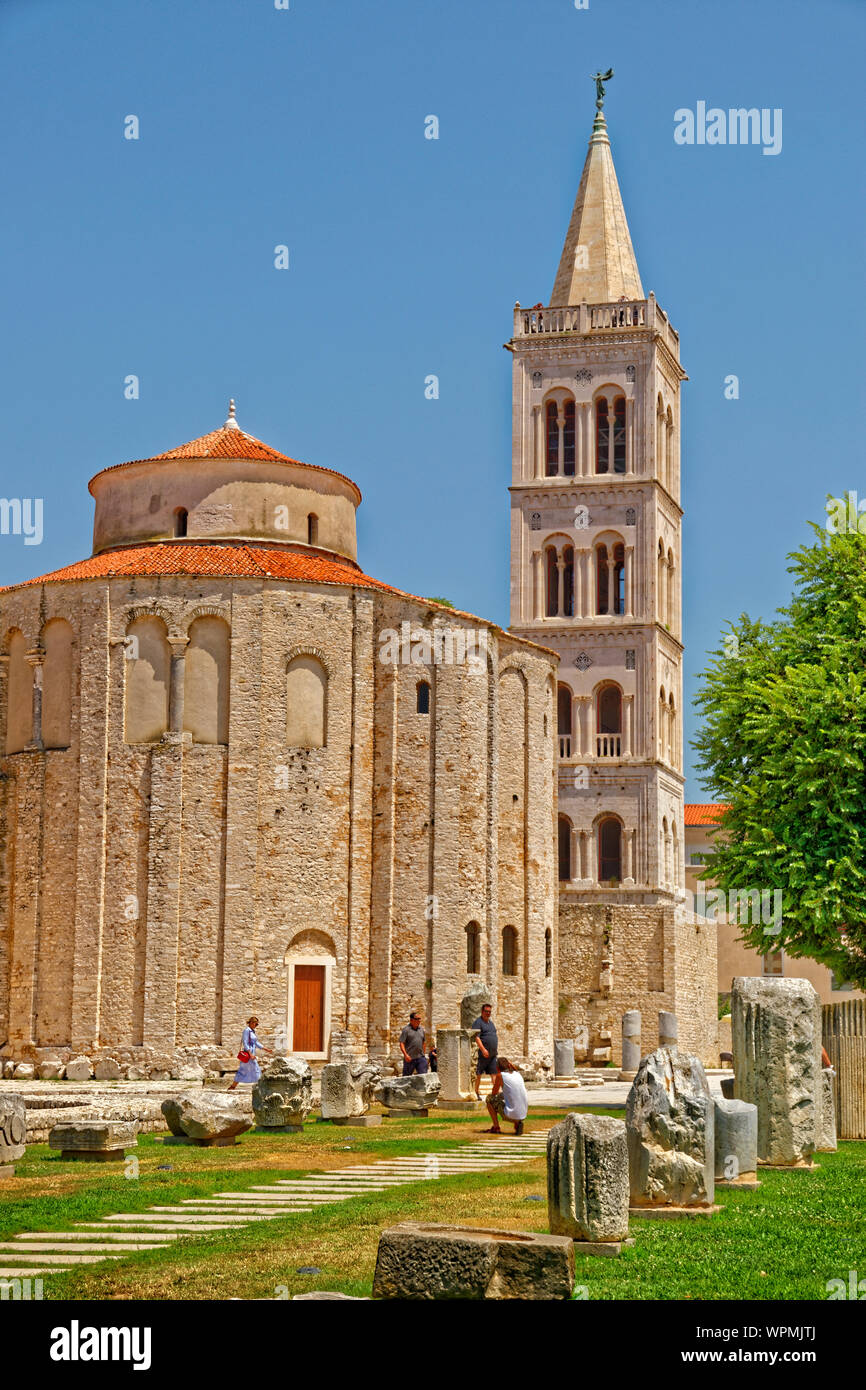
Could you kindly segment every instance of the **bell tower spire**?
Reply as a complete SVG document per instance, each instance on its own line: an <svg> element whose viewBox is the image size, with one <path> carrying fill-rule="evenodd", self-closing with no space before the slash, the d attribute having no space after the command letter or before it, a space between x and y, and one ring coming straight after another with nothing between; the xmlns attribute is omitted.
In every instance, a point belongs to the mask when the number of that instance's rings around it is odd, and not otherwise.
<svg viewBox="0 0 866 1390"><path fill-rule="evenodd" d="M603 108L604 84L614 75L612 69L594 75L597 89L596 114L585 162L550 302L551 306L563 307L589 303L609 303L623 299L644 299L644 294L614 166Z"/></svg>

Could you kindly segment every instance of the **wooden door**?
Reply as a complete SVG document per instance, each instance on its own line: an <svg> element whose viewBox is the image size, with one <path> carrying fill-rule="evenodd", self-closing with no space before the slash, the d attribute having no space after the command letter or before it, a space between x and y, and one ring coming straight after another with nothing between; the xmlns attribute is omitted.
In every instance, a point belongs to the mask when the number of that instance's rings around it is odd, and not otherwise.
<svg viewBox="0 0 866 1390"><path fill-rule="evenodd" d="M325 965L296 965L294 977L293 1051L300 1053L318 1053L323 1052L325 973Z"/></svg>

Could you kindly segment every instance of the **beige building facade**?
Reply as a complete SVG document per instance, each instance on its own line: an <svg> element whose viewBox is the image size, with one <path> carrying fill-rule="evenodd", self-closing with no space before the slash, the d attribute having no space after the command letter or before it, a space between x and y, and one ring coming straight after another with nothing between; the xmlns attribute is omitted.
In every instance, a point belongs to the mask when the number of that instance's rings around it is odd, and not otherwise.
<svg viewBox="0 0 866 1390"><path fill-rule="evenodd" d="M680 455L682 370L678 335L652 294L644 294L619 190L604 115L598 111L549 307L515 308L513 340L513 446L511 500L511 631L555 649L560 658L557 700L558 852L560 940L560 1035L588 1034L590 1055L619 1057L621 1013L641 1008L646 1052L654 1044L659 1009L678 1013L681 1041L710 1060L716 1053L715 934L684 920Z"/></svg>
<svg viewBox="0 0 866 1390"><path fill-rule="evenodd" d="M245 1019L255 1010L269 1040L283 1032L291 1050L317 1063L328 1058L334 1041L382 1059L397 1058L396 1039L414 1005L434 1027L457 1023L462 995L482 975L494 989L503 1048L532 1063L550 1061L555 1010L557 943L553 781L556 656L542 647L442 605L404 594L362 573L355 556L355 513L361 494L347 477L290 459L239 429L232 409L225 426L164 455L106 469L90 483L95 500L94 553L87 561L0 592L0 1052L5 1056L101 1054L150 1067L234 1055Z"/></svg>
<svg viewBox="0 0 866 1390"><path fill-rule="evenodd" d="M730 995L734 976L757 976L802 978L809 980L819 995L822 1005L866 998L864 994L853 986L837 979L828 967L807 957L790 957L784 949L774 949L772 933L768 932L767 941L768 949L763 953L755 951L743 942L737 923L738 907L728 901L724 909L719 907L717 924L718 950L718 991L720 995ZM714 886L712 878L702 879L706 857L713 847L714 832L725 809L723 805L686 803L685 811L686 885L688 900L700 905L700 893L707 899ZM768 903L765 915L772 918L772 904ZM716 908L710 899L707 905Z"/></svg>

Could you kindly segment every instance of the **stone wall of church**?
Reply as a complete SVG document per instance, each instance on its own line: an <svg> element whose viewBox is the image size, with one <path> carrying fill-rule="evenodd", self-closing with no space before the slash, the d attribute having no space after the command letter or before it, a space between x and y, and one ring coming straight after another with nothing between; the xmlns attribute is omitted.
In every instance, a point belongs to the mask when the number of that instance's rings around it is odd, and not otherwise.
<svg viewBox="0 0 866 1390"><path fill-rule="evenodd" d="M621 1064L621 1018L626 1011L639 1008L642 1018L642 1051L644 1056L658 1045L658 1011L669 1010L678 1014L680 1046L698 1055L706 1064L718 1066L714 932L687 924L680 906L635 906L620 904L580 904L561 899L559 911L560 993L556 1028L558 1037L576 1037L580 1028L588 1029L590 1050L611 1045L613 1062Z"/></svg>
<svg viewBox="0 0 866 1390"><path fill-rule="evenodd" d="M482 928L482 972L494 987L504 1044L518 1057L550 1057L556 956L552 702L553 659L542 650L461 616L400 595L325 586L308 589L248 580L170 578L63 584L3 594L1 635L21 631L28 652L38 649L46 618L66 617L72 637L69 747L0 753L0 1045L8 1055L106 1051L126 1060L232 1056L245 1018L255 1010L266 1038L290 1022L292 969L306 960L327 963L331 985L326 1031L346 1031L357 1049L396 1058L396 1036L415 1005L434 1028L455 1022L468 983L466 925L476 920ZM197 742L189 731L128 743L130 689L150 719L166 716L171 654L187 662L187 701L228 700L227 742ZM437 625L484 633L481 661L383 662L383 642L404 623L421 632ZM324 746L288 745L287 683L300 662L301 690L310 691ZM232 634L221 669L218 642L195 648L194 631L201 617ZM516 975L502 978L502 927L517 930ZM211 738L220 721L187 704L184 722ZM0 750L5 743L7 663L0 663ZM418 681L430 683L430 713L418 711ZM323 672L324 696L316 707L317 671Z"/></svg>

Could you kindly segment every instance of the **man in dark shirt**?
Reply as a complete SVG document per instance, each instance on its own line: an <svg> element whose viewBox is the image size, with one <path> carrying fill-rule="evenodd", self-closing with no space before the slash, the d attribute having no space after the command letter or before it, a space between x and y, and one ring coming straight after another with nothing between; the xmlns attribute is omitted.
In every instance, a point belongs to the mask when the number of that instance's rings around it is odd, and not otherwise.
<svg viewBox="0 0 866 1390"><path fill-rule="evenodd" d="M404 1027L400 1035L399 1044L403 1059L403 1077L415 1074L425 1074L428 1070L428 1062L424 1053L426 1037L426 1033L421 1024L420 1014L413 1012L410 1016L409 1024Z"/></svg>
<svg viewBox="0 0 866 1390"><path fill-rule="evenodd" d="M473 1029L478 1030L478 1059L475 1083L476 1096L480 1101L480 1077L486 1074L495 1078L498 1074L498 1037L496 1028L491 1018L492 1006L486 1003L482 1008L480 1017L472 1024Z"/></svg>

